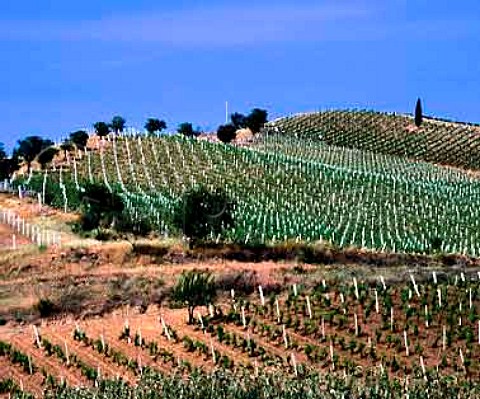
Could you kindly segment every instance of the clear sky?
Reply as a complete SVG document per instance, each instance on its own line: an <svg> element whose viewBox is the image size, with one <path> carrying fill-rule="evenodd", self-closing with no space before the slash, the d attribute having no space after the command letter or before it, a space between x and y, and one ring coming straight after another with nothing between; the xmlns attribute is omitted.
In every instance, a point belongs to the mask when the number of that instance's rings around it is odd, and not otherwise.
<svg viewBox="0 0 480 399"><path fill-rule="evenodd" d="M0 0L0 139L10 149L19 138L31 133L57 139L72 131L119 114L125 117L128 125L141 128L148 117L162 117L172 129L180 122L189 121L206 129L213 129L225 120L225 100L229 101L231 111L246 112L254 106L266 108L272 116L329 108L371 108L384 111L413 112L416 97L422 97L426 114L480 122L480 3L476 0L449 1L441 0L296 0L267 1L263 0L222 1L164 0Z"/></svg>

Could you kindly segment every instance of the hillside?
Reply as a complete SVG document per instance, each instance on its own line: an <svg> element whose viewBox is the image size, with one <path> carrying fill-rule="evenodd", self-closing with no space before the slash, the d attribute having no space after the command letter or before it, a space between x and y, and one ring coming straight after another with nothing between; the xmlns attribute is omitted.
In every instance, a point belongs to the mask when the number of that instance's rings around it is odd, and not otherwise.
<svg viewBox="0 0 480 399"><path fill-rule="evenodd" d="M328 145L324 143L276 135L264 136L250 147L238 147L176 137L119 137L102 143L99 150L90 151L80 159L72 158L69 166L32 177L28 186L40 192L46 187L51 204L61 208L74 209L79 205L78 190L87 181L100 181L123 196L130 216L135 223L145 222L158 232L165 235L177 234L171 224L172 209L181 194L188 188L201 184L211 187L222 187L236 203L236 226L222 237L211 238L244 243L260 243L292 240L312 242L324 239L342 247L353 246L370 249L427 253L438 251L476 255L480 254L480 181L474 176L460 171L409 160L403 157L389 156Z"/></svg>
<svg viewBox="0 0 480 399"><path fill-rule="evenodd" d="M268 135L277 133L314 140L319 140L331 145L353 148L387 154L407 157L434 163L453 166L468 169L480 169L480 127L462 123L449 122L425 118L418 129L411 116L388 114L370 111L326 111L320 112L296 115L279 119L268 124L265 130Z"/></svg>
<svg viewBox="0 0 480 399"><path fill-rule="evenodd" d="M170 397L218 398L217 392L228 386L224 397L251 398L268 391L267 397L340 397L363 398L373 396L399 398L443 397L447 389L451 397L478 397L480 343L480 258L480 230L480 177L476 173L401 156L330 144L314 122L315 115L301 117L302 128L271 129L286 121L277 121L252 141L230 145L178 136L126 136L92 137L86 152L74 151L59 155L51 169L18 178L15 183L38 193L48 205L38 205L38 197L17 199L17 193L3 194L0 207L22 216L26 222L62 231L61 242L49 246L18 240L17 250L11 250L10 237L22 230L16 218L0 234L8 247L0 258L0 397L63 397ZM220 245L188 246L172 222L172 211L185 191L197 185L224 189L235 204L235 227L212 239ZM147 238L112 241L83 240L67 231L67 223L77 221L82 190L91 182L98 182L119 194L126 206L124 216L137 226L147 226ZM187 311L173 293L183 271L211 272L218 297L208 306L196 306L194 323L186 324Z"/></svg>

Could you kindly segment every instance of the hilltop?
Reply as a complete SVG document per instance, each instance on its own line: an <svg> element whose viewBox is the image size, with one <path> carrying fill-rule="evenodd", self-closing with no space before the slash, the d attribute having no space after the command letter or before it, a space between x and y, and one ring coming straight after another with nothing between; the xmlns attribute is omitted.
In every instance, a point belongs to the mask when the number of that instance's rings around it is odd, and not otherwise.
<svg viewBox="0 0 480 399"><path fill-rule="evenodd" d="M453 166L466 169L480 169L480 126L471 124L447 121L430 118L424 118L420 128L414 124L414 118L408 115L389 114L372 111L346 111L327 111L302 114L281 118L268 123L264 129L265 134L280 134L309 140L325 142L325 144L411 158L438 164Z"/></svg>

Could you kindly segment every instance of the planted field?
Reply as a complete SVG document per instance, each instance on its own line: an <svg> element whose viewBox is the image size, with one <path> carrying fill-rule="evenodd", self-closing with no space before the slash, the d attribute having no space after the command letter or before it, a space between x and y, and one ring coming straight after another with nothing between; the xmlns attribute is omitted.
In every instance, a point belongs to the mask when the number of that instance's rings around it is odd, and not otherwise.
<svg viewBox="0 0 480 399"><path fill-rule="evenodd" d="M78 192L86 181L100 182L121 194L132 220L137 224L145 223L161 234L178 234L172 224L172 209L184 191L199 184L212 188L221 186L235 202L235 227L221 236L211 238L243 243L274 242L289 240L305 241L328 240L341 247L352 246L386 251L428 253L439 251L477 256L480 252L480 182L477 176L460 171L397 157L331 146L318 142L279 136L259 138L251 147L243 148L175 137L120 137L102 142L100 148L70 160L69 165L31 177L28 186L41 193L46 192L46 200L61 209L74 210L79 206Z"/></svg>
<svg viewBox="0 0 480 399"><path fill-rule="evenodd" d="M268 124L267 131L293 136L321 141L331 145L353 148L392 155L403 156L440 164L444 164L469 169L480 169L480 127L467 124L447 122L424 118L420 127L415 127L413 117L398 115L389 115L378 112L368 111L327 111L282 118Z"/></svg>
<svg viewBox="0 0 480 399"><path fill-rule="evenodd" d="M262 387L266 379L271 382L272 396L280 388L305 394L298 384L301 380L310 397L363 397L361 393L373 389L396 398L409 393L412 398L423 397L416 387L427 384L431 397L442 397L442 389L450 388L453 396L463 390L475 396L475 387L468 381L477 381L480 375L480 299L479 276L461 273L457 275L432 274L428 280L418 281L410 274L410 281L396 285L387 283L382 277L376 282L325 280L310 290L296 284L281 294L264 291L260 285L256 294L238 298L234 292L214 306L198 309L194 325L186 325L186 311L182 309L152 308L145 313L127 308L101 318L53 321L39 326L20 329L9 326L0 327L0 357L5 379L10 378L13 384L3 390L13 392L19 387L38 396L43 388L53 390L52 396L65 397L70 387L81 387L105 394L115 386L119 398L134 389L141 392L155 385L157 393L169 387L206 380L221 378L242 398L242 385L246 380L253 387ZM164 397L172 397L172 391L165 392Z"/></svg>

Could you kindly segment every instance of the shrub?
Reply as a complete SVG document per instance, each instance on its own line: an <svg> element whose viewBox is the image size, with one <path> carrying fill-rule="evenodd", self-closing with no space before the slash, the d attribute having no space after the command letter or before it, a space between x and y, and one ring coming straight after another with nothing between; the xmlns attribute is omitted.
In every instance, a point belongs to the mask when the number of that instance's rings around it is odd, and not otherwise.
<svg viewBox="0 0 480 399"><path fill-rule="evenodd" d="M58 309L57 308L56 304L54 302L47 298L43 298L39 300L39 301L34 307L36 311L38 311L41 317L44 318L49 317L56 313Z"/></svg>
<svg viewBox="0 0 480 399"><path fill-rule="evenodd" d="M217 130L217 135L218 139L224 143L229 143L235 139L236 137L236 129L234 125L232 124L228 124L224 125L221 125Z"/></svg>
<svg viewBox="0 0 480 399"><path fill-rule="evenodd" d="M218 189L210 191L201 185L184 193L174 210L173 224L177 228L194 243L206 239L209 235L216 236L233 226L233 203L227 195L222 190Z"/></svg>
<svg viewBox="0 0 480 399"><path fill-rule="evenodd" d="M198 306L203 306L211 304L215 300L216 294L215 283L211 274L192 270L187 272L183 272L173 290L172 296L175 301L183 303L187 305L189 318L188 323L193 325L194 319L194 309Z"/></svg>

